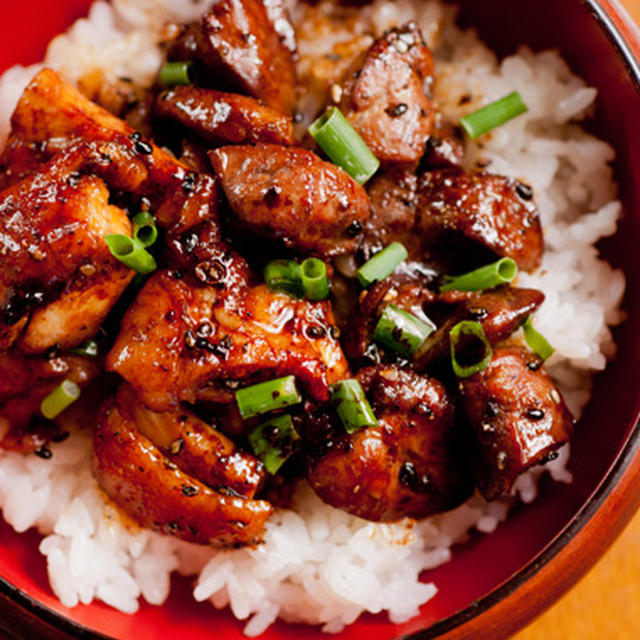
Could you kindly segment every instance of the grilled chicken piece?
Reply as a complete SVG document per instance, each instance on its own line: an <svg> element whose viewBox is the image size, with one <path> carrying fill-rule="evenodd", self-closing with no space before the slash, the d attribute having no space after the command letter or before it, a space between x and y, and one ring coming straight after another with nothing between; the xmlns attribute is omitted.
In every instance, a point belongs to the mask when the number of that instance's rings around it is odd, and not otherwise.
<svg viewBox="0 0 640 640"><path fill-rule="evenodd" d="M326 257L352 252L357 248L357 237L370 213L369 201L363 188L344 171L335 165L321 160L313 153L304 149L262 144L255 146L230 146L217 149L209 153L214 168L235 215L244 226L259 234L283 241L286 246Z"/></svg>
<svg viewBox="0 0 640 640"><path fill-rule="evenodd" d="M123 384L117 393L117 403L121 412L125 412L135 424L137 430L154 444L164 456L184 472L212 488L250 499L263 487L266 476L263 464L253 456L240 450L230 439L199 418L191 411L183 407L168 412L156 413L144 407L130 386Z"/></svg>
<svg viewBox="0 0 640 640"><path fill-rule="evenodd" d="M478 292L467 292L451 291L439 294L432 302L425 301L422 306L422 311L436 323L437 328L414 355L414 365L417 371L423 371L429 364L450 357L449 333L456 324L464 320L479 321L490 345L495 345L507 338L526 321L528 317L538 309L546 297L540 290L511 287L507 284L494 289ZM408 304L401 299L397 304L405 309Z"/></svg>
<svg viewBox="0 0 640 640"><path fill-rule="evenodd" d="M472 484L461 461L457 430L454 421L454 407L444 387L437 381L391 366L380 366L361 370L357 376L365 391L378 420L378 426L359 430L349 436L339 425L328 442L315 444L308 457L308 481L315 491L328 504L363 518L375 521L394 521L406 516L420 518L453 508L471 495Z"/></svg>
<svg viewBox="0 0 640 640"><path fill-rule="evenodd" d="M449 333L456 324L464 320L479 321L490 344L494 345L509 337L544 302L544 294L538 290L512 287L508 285L481 292L466 292L452 291L438 294L417 284L395 282L393 277L372 286L361 300L359 310L345 332L343 342L344 351L350 359L361 365L367 365L380 359L380 347L373 343L373 335L379 318L386 307L392 304L426 321L431 321L437 327L413 357L412 367L421 373L430 365L448 358L450 353Z"/></svg>
<svg viewBox="0 0 640 640"><path fill-rule="evenodd" d="M265 106L250 97L203 88L183 86L162 93L158 96L155 107L155 114L161 118L179 123L198 137L215 145L232 144L250 144L262 142L285 145L293 145L293 130L290 118L275 110Z"/></svg>
<svg viewBox="0 0 640 640"><path fill-rule="evenodd" d="M175 408L180 401L194 402L202 393L208 400L217 386L228 393L227 381L247 383L291 374L296 376L303 387L314 397L321 400L328 400L328 386L348 373L348 366L338 342L331 310L327 302L312 303L269 291L264 284L250 289L246 284L229 282L221 288L194 286L173 272L158 272L148 281L125 316L120 334L107 359L107 369L118 373L130 383L147 406L157 412Z"/></svg>
<svg viewBox="0 0 640 640"><path fill-rule="evenodd" d="M133 272L112 256L104 239L107 234L131 234L131 226L125 212L109 204L109 193L102 181L95 177L81 176L75 172L81 153L78 149L65 157L59 156L34 173L0 193L0 251L4 257L0 271L0 347L5 349L15 343L25 352L40 353L55 345L64 348L76 345L95 334L104 319L133 276Z"/></svg>
<svg viewBox="0 0 640 640"><path fill-rule="evenodd" d="M367 190L371 204L371 217L364 223L363 246L364 259L369 259L373 255L395 241L400 241L408 251L410 260L422 260L424 256L423 245L421 235L415 231L418 177L413 173L408 171L387 172L381 172L373 178L367 186Z"/></svg>
<svg viewBox="0 0 640 640"><path fill-rule="evenodd" d="M544 462L553 452L569 440L573 430L573 420L556 387L542 367L542 361L528 350L518 347L495 349L491 362L485 370L460 381L460 392L463 408L474 436L477 451L471 460L477 486L488 500L509 494L518 475L534 465Z"/></svg>
<svg viewBox="0 0 640 640"><path fill-rule="evenodd" d="M269 18L265 5L261 0L218 0L204 16L199 24L191 25L169 49L167 57L171 60L196 60L204 67L208 80L217 87L221 84L263 101L266 105L283 113L290 114L295 102L295 69L292 52ZM283 31L283 14L278 15L279 31ZM285 29L290 36L291 30Z"/></svg>
<svg viewBox="0 0 640 640"><path fill-rule="evenodd" d="M538 211L531 199L531 191L513 179L485 173L468 173L457 170L442 170L424 174L419 184L418 217L418 229L427 245L432 247L448 236L461 235L475 243L479 243L497 255L511 257L521 269L531 271L540 264L544 248L543 237Z"/></svg>
<svg viewBox="0 0 640 640"><path fill-rule="evenodd" d="M45 160L79 142L84 142L85 166L105 181L111 190L122 190L136 197L148 197L154 204L168 193L180 187L189 170L168 153L145 140L127 124L91 102L53 71L45 69L37 74L25 90L11 118L12 131L0 163L0 167L9 171L13 180L34 170Z"/></svg>
<svg viewBox="0 0 640 640"><path fill-rule="evenodd" d="M101 359L84 357L66 354L48 358L41 356L26 356L16 351L0 352L0 439L2 448L29 452L40 448L58 432L56 426L40 417L40 406L42 399L67 378L84 389L96 378L102 367Z"/></svg>
<svg viewBox="0 0 640 640"><path fill-rule="evenodd" d="M348 69L342 87L340 108L373 153L383 164L415 166L424 153L425 145L434 125L435 110L430 100L424 93L425 81L433 74L433 58L416 24L410 23L400 28L392 29L374 43L370 49Z"/></svg>
<svg viewBox="0 0 640 640"><path fill-rule="evenodd" d="M108 401L102 409L94 439L93 471L99 483L112 500L141 525L192 542L226 548L260 543L265 523L272 511L271 505L266 501L251 500L232 495L227 491L213 489L181 470L145 437L137 431L134 419L120 402L115 398Z"/></svg>
<svg viewBox="0 0 640 640"><path fill-rule="evenodd" d="M74 88L66 83L53 71L45 69L37 75L25 91L12 117L12 133L0 165L12 167L12 179L16 179L16 172L26 174L38 168L43 159L62 151L77 158L77 171L86 170L99 175L106 182L112 193L123 191L132 199L149 199L159 226L167 231L168 244L174 249L185 238L191 238L190 234L183 236L192 226L198 225L197 236L218 238L217 216L220 193L215 179L193 173L187 165L181 163L168 153L147 141L125 123L86 99ZM201 261L207 256L204 245L196 258Z"/></svg>

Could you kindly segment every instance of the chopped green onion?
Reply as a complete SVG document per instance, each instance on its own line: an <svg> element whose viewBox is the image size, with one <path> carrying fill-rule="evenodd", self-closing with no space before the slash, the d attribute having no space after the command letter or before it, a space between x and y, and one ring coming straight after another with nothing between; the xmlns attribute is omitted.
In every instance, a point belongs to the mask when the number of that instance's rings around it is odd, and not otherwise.
<svg viewBox="0 0 640 640"><path fill-rule="evenodd" d="M105 236L105 240L113 256L141 275L145 275L155 270L157 266L154 258L146 250L137 239L133 239L125 235L119 234L111 234Z"/></svg>
<svg viewBox="0 0 640 640"><path fill-rule="evenodd" d="M331 160L343 169L360 184L364 184L379 168L380 162L373 154L359 135L337 107L329 107L321 116L310 125L308 131Z"/></svg>
<svg viewBox="0 0 640 640"><path fill-rule="evenodd" d="M393 305L388 305L384 310L376 326L374 336L375 341L407 358L411 356L435 329L435 325L427 323L415 316Z"/></svg>
<svg viewBox="0 0 640 640"><path fill-rule="evenodd" d="M518 272L517 264L511 258L505 257L491 264L479 268L468 273L457 276L445 276L445 284L439 287L441 292L453 290L462 291L479 291L493 288L506 283L512 282Z"/></svg>
<svg viewBox="0 0 640 640"><path fill-rule="evenodd" d="M133 218L133 233L134 237L145 249L151 246L156 242L158 235L155 219L150 213L145 211L138 214Z"/></svg>
<svg viewBox="0 0 640 640"><path fill-rule="evenodd" d="M71 353L82 356L94 357L98 356L99 348L98 342L94 339L89 339L83 344L69 350Z"/></svg>
<svg viewBox="0 0 640 640"><path fill-rule="evenodd" d="M316 258L308 258L302 262L300 266L301 270L302 285L305 297L309 300L316 301L325 299L329 293L329 282L327 276L327 272L326 265L323 261Z"/></svg>
<svg viewBox="0 0 640 640"><path fill-rule="evenodd" d="M533 326L531 321L531 317L528 317L523 326L525 340L528 346L543 360L547 359L553 354L554 349L544 336L537 331Z"/></svg>
<svg viewBox="0 0 640 640"><path fill-rule="evenodd" d="M299 264L292 260L286 260L280 259L269 262L264 269L264 278L268 288L272 291L277 291L285 293L293 297L299 298L303 298L303 290L301 269Z"/></svg>
<svg viewBox="0 0 640 640"><path fill-rule="evenodd" d="M382 280L388 276L408 257L408 253L404 246L398 242L394 242L378 253L369 260L357 270L357 276L361 286L365 288L369 286L374 282Z"/></svg>
<svg viewBox="0 0 640 640"><path fill-rule="evenodd" d="M473 321L462 321L457 324L451 329L450 336L450 352L453 370L456 376L460 378L466 378L485 369L488 365L492 356L492 348L484 333L482 326L479 322ZM482 345L482 356L480 359L473 348L473 356L469 359L469 346L475 347L479 341ZM471 362L461 364L458 358L462 352ZM472 339L471 345L468 338Z"/></svg>
<svg viewBox="0 0 640 640"><path fill-rule="evenodd" d="M339 382L332 386L331 393L331 401L335 408L344 426L346 431L350 434L362 428L378 426L377 420L358 380L354 379L348 379Z"/></svg>
<svg viewBox="0 0 640 640"><path fill-rule="evenodd" d="M70 380L66 379L41 401L41 412L44 417L48 419L54 419L79 398L81 393L80 389L77 384Z"/></svg>
<svg viewBox="0 0 640 640"><path fill-rule="evenodd" d="M280 468L293 453L296 441L301 439L295 429L290 415L286 415L276 416L258 426L248 434L248 439L256 456L263 462L265 467L270 474L275 475Z"/></svg>
<svg viewBox="0 0 640 640"><path fill-rule="evenodd" d="M484 107L460 119L460 123L471 139L474 139L485 133L526 112L528 109L518 92L512 92L511 94Z"/></svg>
<svg viewBox="0 0 640 640"><path fill-rule="evenodd" d="M192 78L194 65L192 61L178 61L176 62L167 62L162 68L160 72L160 82L163 86L168 88L179 85L189 85L193 84Z"/></svg>
<svg viewBox="0 0 640 640"><path fill-rule="evenodd" d="M286 376L240 389L236 391L236 400L241 415L244 419L300 403L302 398L297 389L294 376Z"/></svg>

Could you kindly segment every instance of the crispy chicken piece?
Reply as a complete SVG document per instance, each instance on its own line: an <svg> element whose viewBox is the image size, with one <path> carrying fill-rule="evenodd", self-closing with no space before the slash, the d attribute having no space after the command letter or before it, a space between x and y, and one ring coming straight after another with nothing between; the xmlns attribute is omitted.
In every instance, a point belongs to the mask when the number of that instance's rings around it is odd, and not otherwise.
<svg viewBox="0 0 640 640"><path fill-rule="evenodd" d="M522 189L521 184L510 178L484 173L468 173L458 170L440 170L424 174L420 182L418 206L418 229L427 245L433 246L442 241L446 235L459 234L474 242L479 243L497 255L511 257L521 269L531 271L540 264L544 248L542 231L538 211L531 199L531 191Z"/></svg>
<svg viewBox="0 0 640 640"><path fill-rule="evenodd" d="M223 490L213 489L181 470L145 437L137 431L133 417L117 398L112 398L102 407L94 439L93 472L101 486L114 502L143 526L192 542L226 548L260 543L265 522L273 510L268 502L242 498Z"/></svg>
<svg viewBox="0 0 640 640"><path fill-rule="evenodd" d="M517 476L529 468L546 460L548 456L569 440L573 430L573 420L556 387L542 367L542 362L536 355L521 347L495 349L491 362L485 370L460 381L460 393L463 407L476 443L472 464L477 486L488 500L509 494Z"/></svg>
<svg viewBox="0 0 640 640"><path fill-rule="evenodd" d="M336 165L323 161L313 153L304 149L262 144L255 146L235 146L223 147L210 152L211 161L233 211L240 222L254 232L282 241L289 247L327 257L354 251L357 246L357 237L370 213L369 201L363 188L344 171Z"/></svg>
<svg viewBox="0 0 640 640"><path fill-rule="evenodd" d="M344 428L338 425L328 441L316 442L309 455L307 476L310 484L325 502L360 517L375 521L394 521L406 516L420 518L453 508L471 495L472 484L462 461L452 402L445 389L439 382L392 366L381 366L361 370L357 376L365 391L378 420L378 426L361 429L350 435L344 433Z"/></svg>
<svg viewBox="0 0 640 640"><path fill-rule="evenodd" d="M65 157L59 156L37 171L0 193L0 251L4 257L0 271L0 347L6 349L17 341L24 352L40 353L55 345L65 348L79 344L96 333L103 320L135 274L112 256L104 239L107 234L131 234L131 226L125 212L109 204L109 193L101 179L89 176L82 176L76 172L82 150L75 150Z"/></svg>
<svg viewBox="0 0 640 640"><path fill-rule="evenodd" d="M253 144L261 142L285 145L293 145L293 130L290 118L275 110L265 106L250 97L203 88L188 86L181 86L159 94L155 106L155 114L161 118L179 123L199 138L215 145L230 144Z"/></svg>
<svg viewBox="0 0 640 640"><path fill-rule="evenodd" d="M85 389L98 375L102 366L101 359L64 354L53 357L29 356L13 350L0 353L0 441L3 448L29 452L40 448L58 432L54 424L40 419L40 404L43 398L67 378Z"/></svg>
<svg viewBox="0 0 640 640"><path fill-rule="evenodd" d="M349 68L343 81L340 108L373 153L383 164L416 166L423 154L435 121L435 110L430 100L424 93L425 81L433 74L433 58L417 26L412 22L402 27L390 30L372 45L370 49Z"/></svg>
<svg viewBox="0 0 640 640"><path fill-rule="evenodd" d="M331 310L327 302L312 303L269 291L264 285L250 288L244 283L230 282L219 288L193 285L172 272L160 272L151 277L125 316L120 334L107 359L107 369L118 373L132 385L144 403L153 410L162 411L176 407L180 401L193 402L202 394L210 401L216 388L229 392L228 382L236 386L238 381L251 382L292 374L314 398L328 400L328 386L348 373L348 366L338 342Z"/></svg>
<svg viewBox="0 0 640 640"><path fill-rule="evenodd" d="M269 13L278 20L278 31L274 26L262 0L218 0L204 16L201 22L190 26L170 48L168 54L170 60L197 60L205 69L209 80L217 87L221 85L234 89L263 101L266 105L283 113L290 114L295 102L295 68L291 49L291 30L281 21L286 20L282 11L276 12L276 6Z"/></svg>
<svg viewBox="0 0 640 640"><path fill-rule="evenodd" d="M118 391L117 402L121 412L125 412L135 424L137 430L154 444L164 456L184 472L214 489L247 498L252 499L265 483L266 473L263 464L253 456L241 450L227 437L199 418L187 408L181 407L171 411L157 413L146 408L129 385L123 384Z"/></svg>

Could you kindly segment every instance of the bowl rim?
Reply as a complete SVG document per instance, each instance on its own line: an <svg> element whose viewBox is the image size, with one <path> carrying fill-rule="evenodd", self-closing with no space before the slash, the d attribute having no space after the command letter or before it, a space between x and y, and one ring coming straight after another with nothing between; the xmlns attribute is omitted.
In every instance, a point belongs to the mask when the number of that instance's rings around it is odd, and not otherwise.
<svg viewBox="0 0 640 640"><path fill-rule="evenodd" d="M521 628L553 603L587 572L620 534L640 505L640 413L637 409L633 425L612 465L595 490L575 515L544 549L502 584L468 606L420 631L400 636L395 640L461 640L467 638L477 640L506 637ZM640 30L618 0L580 0L588 9L609 41L618 52L636 91L640 96ZM44 604L0 576L0 599L11 601L31 618L71 637L84 640L117 640L112 636L93 630ZM584 554L579 567L574 562L575 548L585 543L592 552ZM614 523L605 536L599 535L598 526L613 516ZM553 558L555 582L549 589L549 563ZM508 630L504 624L506 618L500 614L507 606L511 607ZM543 595L536 591L542 582L548 589ZM608 511L603 515L601 507L608 502ZM513 608L512 600L516 600L520 605ZM496 626L498 618L502 623L500 629Z"/></svg>

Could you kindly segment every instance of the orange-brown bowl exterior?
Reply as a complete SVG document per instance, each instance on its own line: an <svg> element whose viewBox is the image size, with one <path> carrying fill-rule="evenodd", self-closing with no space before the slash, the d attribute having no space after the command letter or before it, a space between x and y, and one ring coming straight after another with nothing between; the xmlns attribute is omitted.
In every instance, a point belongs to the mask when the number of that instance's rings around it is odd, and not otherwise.
<svg viewBox="0 0 640 640"><path fill-rule="evenodd" d="M616 170L626 214L617 235L601 244L604 256L627 273L628 291L625 301L629 321L614 332L620 355L596 381L593 400L575 433L570 466L575 478L572 486L542 482L537 503L515 509L510 520L490 536L474 536L469 544L456 549L452 562L431 572L427 579L436 581L441 592L423 608L419 617L403 625L391 625L384 616L366 616L334 638L384 640L405 636L418 640L435 638L480 640L505 638L547 607L587 571L626 524L640 502L640 475L639 378L635 370L640 357L640 288L636 247L640 232L640 139L639 34L616 1L544 0L517 3L512 0L463 0L460 21L477 26L482 36L501 54L511 53L522 43L537 49L557 47L577 72L600 91L598 110L591 127L617 148ZM99 603L67 610L56 601L47 583L43 557L37 553L38 536L32 532L19 537L5 525L0 525L0 626L20 638L110 637L136 640L155 637L179 637L183 640L211 637L227 640L241 638L242 625L227 612L216 612L207 604L195 604L189 596L190 581L176 578L172 596L163 608L144 605L136 616L125 616ZM71 0L51 3L44 0L25 0L21 3L5 3L0 31L0 70L16 62L31 63L43 57L46 41L88 10L89 0ZM317 629L277 624L265 633L266 640L309 640L324 637Z"/></svg>

